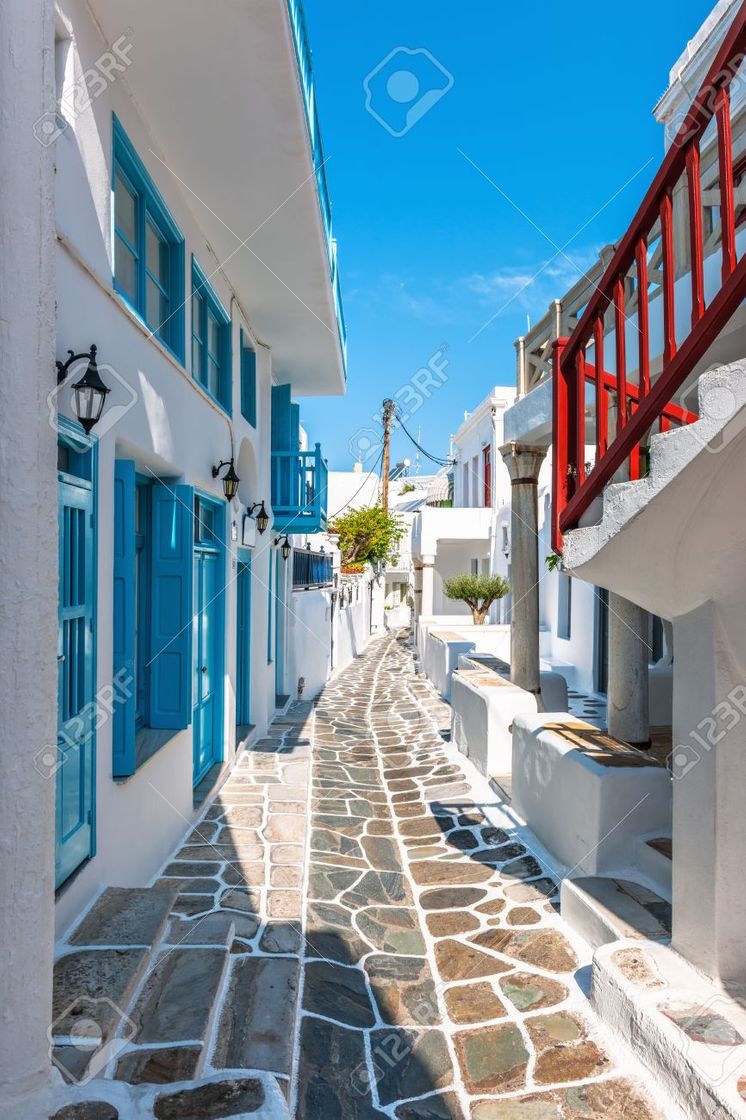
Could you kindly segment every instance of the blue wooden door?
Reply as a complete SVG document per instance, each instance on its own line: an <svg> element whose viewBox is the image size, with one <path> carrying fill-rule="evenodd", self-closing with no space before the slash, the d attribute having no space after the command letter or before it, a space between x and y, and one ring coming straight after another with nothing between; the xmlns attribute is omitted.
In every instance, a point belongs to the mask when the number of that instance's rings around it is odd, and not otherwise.
<svg viewBox="0 0 746 1120"><path fill-rule="evenodd" d="M219 578L220 557L218 552L200 551L194 552L194 587L193 652L194 656L193 691L194 783L198 783L215 762L221 758L222 683L220 676L220 626L221 612Z"/></svg>
<svg viewBox="0 0 746 1120"><path fill-rule="evenodd" d="M58 642L58 743L56 785L56 886L60 885L93 852L94 762L95 723L93 643L94 573L93 497L92 483L84 481L59 480L59 619Z"/></svg>
<svg viewBox="0 0 746 1120"><path fill-rule="evenodd" d="M241 726L250 725L250 676L251 654L250 648L251 632L251 562L249 554L246 560L238 562L237 577L237 623L236 678L236 725Z"/></svg>

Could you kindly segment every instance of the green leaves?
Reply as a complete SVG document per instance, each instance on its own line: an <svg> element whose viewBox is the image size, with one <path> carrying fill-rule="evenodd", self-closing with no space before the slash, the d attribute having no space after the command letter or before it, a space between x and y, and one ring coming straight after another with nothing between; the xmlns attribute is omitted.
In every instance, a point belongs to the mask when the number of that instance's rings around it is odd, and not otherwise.
<svg viewBox="0 0 746 1120"><path fill-rule="evenodd" d="M405 532L404 521L396 515L384 512L380 505L371 508L347 511L328 527L328 532L338 534L342 566L372 562L390 562L396 558L397 548Z"/></svg>
<svg viewBox="0 0 746 1120"><path fill-rule="evenodd" d="M504 577L497 575L461 573L445 581L443 587L446 598L465 602L472 611L474 623L478 625L483 624L492 603L506 596L510 591L510 585Z"/></svg>

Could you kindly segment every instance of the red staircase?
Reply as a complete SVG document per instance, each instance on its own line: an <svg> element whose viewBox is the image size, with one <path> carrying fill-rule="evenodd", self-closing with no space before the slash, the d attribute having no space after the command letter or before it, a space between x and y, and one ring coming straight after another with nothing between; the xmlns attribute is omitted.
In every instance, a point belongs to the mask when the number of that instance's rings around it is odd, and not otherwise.
<svg viewBox="0 0 746 1120"><path fill-rule="evenodd" d="M743 81L743 64L746 57L746 4L744 0L700 89L645 198L587 306L572 336L555 341L553 360L553 549L561 553L563 533L576 528L583 514L616 474L633 481L645 473L645 448L650 432L691 423L699 417L681 404L684 386L746 296L746 256L737 260L736 231L746 217L737 210L736 187L746 175L746 159L734 160L731 121L731 87ZM676 322L676 284L689 274L691 285L691 321ZM722 256L718 287L706 299L705 264L717 250ZM653 306L662 326L662 354L651 354L651 310ZM594 465L586 463L588 405L596 447ZM716 145L712 180L703 187L701 154L707 151L709 161ZM628 338L630 321L635 329L639 352L629 363ZM605 367L604 348L614 355L614 372ZM616 404L614 430L610 431L610 405ZM586 400L587 383L596 390Z"/></svg>

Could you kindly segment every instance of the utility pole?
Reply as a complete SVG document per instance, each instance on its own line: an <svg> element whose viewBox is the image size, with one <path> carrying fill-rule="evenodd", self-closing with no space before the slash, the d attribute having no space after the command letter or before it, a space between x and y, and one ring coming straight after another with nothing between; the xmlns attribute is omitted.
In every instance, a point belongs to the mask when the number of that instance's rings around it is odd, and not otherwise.
<svg viewBox="0 0 746 1120"><path fill-rule="evenodd" d="M390 450L391 424L395 407L393 400L386 398L383 403L382 421L383 429L382 489L382 506L384 513L388 513L389 478L390 468Z"/></svg>

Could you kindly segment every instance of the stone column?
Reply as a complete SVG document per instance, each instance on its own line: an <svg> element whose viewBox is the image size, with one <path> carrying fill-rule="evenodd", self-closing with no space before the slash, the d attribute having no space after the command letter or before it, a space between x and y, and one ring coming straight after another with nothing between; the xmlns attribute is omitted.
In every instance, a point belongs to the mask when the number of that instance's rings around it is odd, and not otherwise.
<svg viewBox="0 0 746 1120"><path fill-rule="evenodd" d="M413 617L416 622L422 614L421 606L422 596L422 569L420 564L414 564L413 569Z"/></svg>
<svg viewBox="0 0 746 1120"><path fill-rule="evenodd" d="M649 689L648 678L650 654L649 636L649 621L647 612L611 591L609 598L609 631L608 727L610 735L634 745L646 747L649 743Z"/></svg>
<svg viewBox="0 0 746 1120"><path fill-rule="evenodd" d="M54 12L51 0L4 0L0 6L0 210L3 222L3 248L0 254L0 506L4 523L0 539L0 775L0 884L0 943L3 947L3 996L0 1011L0 1093L4 1117L42 1115L30 1099L51 1084L47 1032L51 1022L54 910L55 777L46 764L49 744L56 754L57 688L57 517L56 433L49 420L47 396L56 385L54 252L53 131L55 126L54 55ZM81 338L66 340L64 345L81 346Z"/></svg>
<svg viewBox="0 0 746 1120"><path fill-rule="evenodd" d="M421 582L421 613L423 617L429 617L433 615L434 593L434 561L435 557L431 555L424 555L422 559Z"/></svg>
<svg viewBox="0 0 746 1120"><path fill-rule="evenodd" d="M547 451L545 447L510 442L500 450L511 477L511 564L512 580L511 681L520 687L539 696L540 692L539 628L539 599L538 512L537 488L539 473Z"/></svg>

